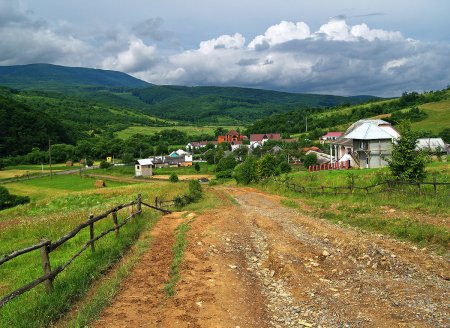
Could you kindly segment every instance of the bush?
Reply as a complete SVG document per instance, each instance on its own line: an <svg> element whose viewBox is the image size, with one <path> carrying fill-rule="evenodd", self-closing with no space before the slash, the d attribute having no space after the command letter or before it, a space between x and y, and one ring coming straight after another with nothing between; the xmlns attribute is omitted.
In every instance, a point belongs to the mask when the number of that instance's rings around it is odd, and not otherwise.
<svg viewBox="0 0 450 328"><path fill-rule="evenodd" d="M246 185L254 181L257 181L256 168L256 160L253 156L249 156L245 161L237 166L236 167L234 171L234 177L237 182L237 183Z"/></svg>
<svg viewBox="0 0 450 328"><path fill-rule="evenodd" d="M106 169L110 167L111 165L109 162L105 161L101 161L99 166L100 166L101 169Z"/></svg>
<svg viewBox="0 0 450 328"><path fill-rule="evenodd" d="M16 206L21 204L25 204L29 202L30 201L29 197L25 196L23 196L11 195L8 190L4 187L0 185L0 210Z"/></svg>
<svg viewBox="0 0 450 328"><path fill-rule="evenodd" d="M194 167L197 173L198 172L200 171L200 166L198 162L196 163L195 163Z"/></svg>
<svg viewBox="0 0 450 328"><path fill-rule="evenodd" d="M317 163L317 158L316 154L310 154L306 155L303 162L305 167L308 168L310 166L316 165Z"/></svg>
<svg viewBox="0 0 450 328"><path fill-rule="evenodd" d="M259 179L263 179L269 177L279 175L278 167L277 165L278 163L274 155L269 154L266 154L256 162L256 173Z"/></svg>
<svg viewBox="0 0 450 328"><path fill-rule="evenodd" d="M191 180L189 183L189 190L188 194L183 195L179 195L174 198L174 205L178 208L180 208L191 203L199 200L202 196L202 188L200 182L197 180Z"/></svg>
<svg viewBox="0 0 450 328"><path fill-rule="evenodd" d="M86 166L90 167L93 166L94 162L92 159L87 159L86 164Z"/></svg>
<svg viewBox="0 0 450 328"><path fill-rule="evenodd" d="M174 183L179 181L178 175L174 172L172 172L169 178L169 181Z"/></svg>
<svg viewBox="0 0 450 328"><path fill-rule="evenodd" d="M199 181L197 180L191 180L189 183L189 194L192 198L194 202L202 197L202 187Z"/></svg>
<svg viewBox="0 0 450 328"><path fill-rule="evenodd" d="M287 173L291 172L292 168L287 162L284 161L282 162L278 165L278 171L281 173Z"/></svg>
<svg viewBox="0 0 450 328"><path fill-rule="evenodd" d="M224 179L231 178L233 173L233 170L229 169L229 170L220 171L216 173L216 177L219 179Z"/></svg>
<svg viewBox="0 0 450 328"><path fill-rule="evenodd" d="M236 167L237 163L235 158L234 155L229 155L229 156L222 158L218 163L216 167L216 172L218 172L232 170Z"/></svg>

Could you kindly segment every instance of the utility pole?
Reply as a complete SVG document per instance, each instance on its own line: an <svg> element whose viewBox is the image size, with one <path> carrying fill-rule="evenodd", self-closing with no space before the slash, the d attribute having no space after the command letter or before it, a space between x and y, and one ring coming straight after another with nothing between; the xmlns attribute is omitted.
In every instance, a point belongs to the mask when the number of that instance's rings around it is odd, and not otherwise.
<svg viewBox="0 0 450 328"><path fill-rule="evenodd" d="M50 173L50 178L52 178L52 165L51 150L51 140L49 137L49 157Z"/></svg>

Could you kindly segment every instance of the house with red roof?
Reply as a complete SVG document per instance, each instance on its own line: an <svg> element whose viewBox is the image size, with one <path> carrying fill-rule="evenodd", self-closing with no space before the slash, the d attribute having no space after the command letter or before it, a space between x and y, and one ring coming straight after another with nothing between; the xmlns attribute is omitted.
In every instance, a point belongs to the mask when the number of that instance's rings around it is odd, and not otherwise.
<svg viewBox="0 0 450 328"><path fill-rule="evenodd" d="M339 138L343 136L345 134L342 132L329 132L323 136L319 139L320 143L323 144L327 142L331 142L335 141Z"/></svg>
<svg viewBox="0 0 450 328"><path fill-rule="evenodd" d="M250 137L250 147L254 148L262 146L266 141L270 140L274 140L281 141L281 134L277 133L269 133L265 134L251 134Z"/></svg>
<svg viewBox="0 0 450 328"><path fill-rule="evenodd" d="M242 141L248 138L246 136L241 134L235 130L230 130L226 135L222 136L218 136L218 140L217 141L219 144L225 142L231 143L237 141Z"/></svg>

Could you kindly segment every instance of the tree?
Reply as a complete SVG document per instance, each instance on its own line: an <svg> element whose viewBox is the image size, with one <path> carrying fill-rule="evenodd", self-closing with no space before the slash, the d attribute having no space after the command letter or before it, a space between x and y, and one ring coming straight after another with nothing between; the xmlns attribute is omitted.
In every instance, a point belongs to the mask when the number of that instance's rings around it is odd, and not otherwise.
<svg viewBox="0 0 450 328"><path fill-rule="evenodd" d="M246 185L254 181L257 181L256 166L256 161L255 157L251 156L248 156L244 162L236 166L234 172L234 177L237 182L237 183Z"/></svg>
<svg viewBox="0 0 450 328"><path fill-rule="evenodd" d="M417 134L411 130L410 122L406 121L399 126L401 136L394 144L391 158L388 161L392 176L396 179L406 181L417 181L421 180L426 176L425 169L425 165L427 161L427 156L425 152L416 150L417 138Z"/></svg>
<svg viewBox="0 0 450 328"><path fill-rule="evenodd" d="M446 128L439 133L439 137L441 137L445 143L450 143L450 128Z"/></svg>
<svg viewBox="0 0 450 328"><path fill-rule="evenodd" d="M200 170L200 166L198 162L196 162L194 166L196 172L199 172Z"/></svg>
<svg viewBox="0 0 450 328"><path fill-rule="evenodd" d="M309 154L307 155L306 155L303 162L305 167L309 168L308 167L310 166L318 164L317 163L317 158L316 154Z"/></svg>
<svg viewBox="0 0 450 328"><path fill-rule="evenodd" d="M236 167L237 163L235 158L234 155L229 155L229 156L222 158L218 163L216 167L216 174L218 178L231 178L232 176L233 169Z"/></svg>
<svg viewBox="0 0 450 328"><path fill-rule="evenodd" d="M269 154L265 154L263 157L258 160L256 167L256 172L258 176L259 179L265 178L277 175L279 175L278 166L277 168L278 163L274 155Z"/></svg>

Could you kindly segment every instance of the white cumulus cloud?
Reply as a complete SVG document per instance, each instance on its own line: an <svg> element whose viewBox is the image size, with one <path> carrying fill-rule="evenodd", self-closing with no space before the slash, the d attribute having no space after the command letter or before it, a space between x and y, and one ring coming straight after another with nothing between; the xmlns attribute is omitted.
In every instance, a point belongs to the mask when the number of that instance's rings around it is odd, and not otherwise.
<svg viewBox="0 0 450 328"><path fill-rule="evenodd" d="M302 22L293 23L293 22L282 21L278 24L274 25L270 27L265 31L264 35L260 35L256 37L249 43L248 47L253 49L266 46L271 46L293 40L301 40L310 37L310 31L309 27L306 23Z"/></svg>
<svg viewBox="0 0 450 328"><path fill-rule="evenodd" d="M152 66L158 60L156 48L155 46L149 45L150 46L145 45L143 41L139 39L129 41L129 48L125 51L118 53L117 55L106 58L102 63L102 67L110 69L113 69L130 73L135 73L140 71L145 70Z"/></svg>

